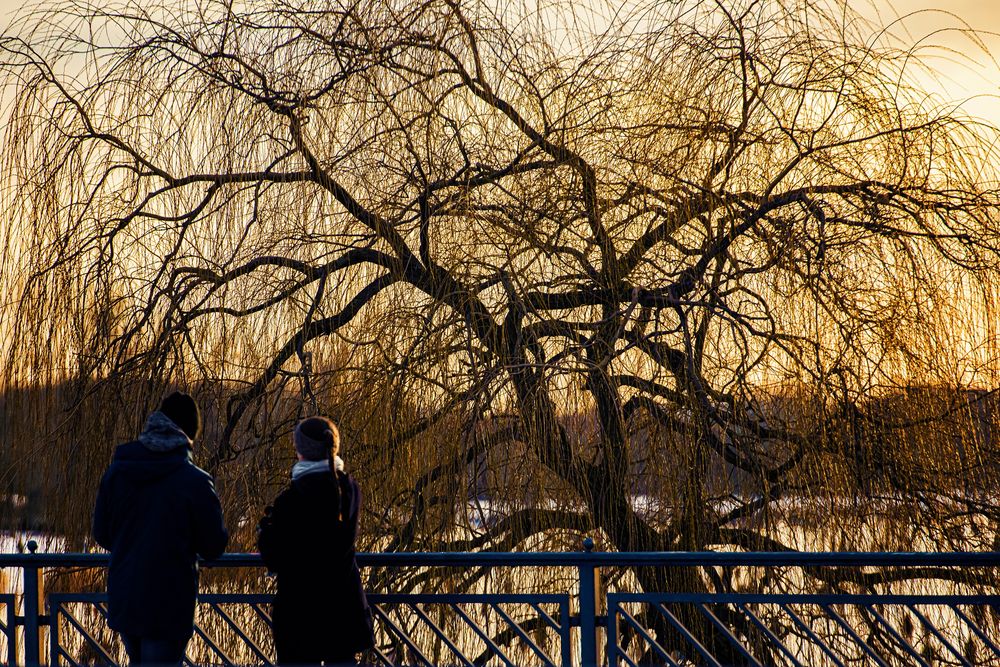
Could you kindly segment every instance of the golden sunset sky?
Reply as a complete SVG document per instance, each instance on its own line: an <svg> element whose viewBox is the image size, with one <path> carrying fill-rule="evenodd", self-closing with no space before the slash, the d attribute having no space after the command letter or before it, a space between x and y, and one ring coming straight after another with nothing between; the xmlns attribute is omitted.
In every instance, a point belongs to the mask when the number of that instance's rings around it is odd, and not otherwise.
<svg viewBox="0 0 1000 667"><path fill-rule="evenodd" d="M877 16L883 25L900 18L906 29L896 33L928 47L923 52L940 75L936 80L922 79L927 88L949 99L964 100L963 108L973 115L983 118L1000 127L1000 19L1000 3L995 0L896 0L890 4L887 0L851 3L858 11L870 16ZM975 35L963 34L962 30L966 26L976 31ZM983 52L982 45L989 49L989 53Z"/></svg>
<svg viewBox="0 0 1000 667"><path fill-rule="evenodd" d="M856 11L882 25L894 23L893 32L910 43L920 43L923 54L941 75L935 79L920 77L921 83L929 90L949 100L961 101L965 110L1000 127L1000 13L1000 0L855 0L850 3ZM0 0L0 30L5 30L25 0ZM974 37L961 32L966 27L978 32ZM976 41L981 41L991 52L986 54Z"/></svg>

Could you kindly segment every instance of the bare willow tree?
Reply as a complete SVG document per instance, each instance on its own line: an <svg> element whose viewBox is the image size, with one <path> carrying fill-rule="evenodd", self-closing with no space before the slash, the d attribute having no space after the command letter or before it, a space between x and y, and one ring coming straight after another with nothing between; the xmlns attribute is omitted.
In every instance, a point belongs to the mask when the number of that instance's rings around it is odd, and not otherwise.
<svg viewBox="0 0 1000 667"><path fill-rule="evenodd" d="M996 131L938 104L913 84L920 59L835 0L691 0L621 8L427 0L202 2L66 5L28 15L2 44L11 102L4 149L6 384L38 405L32 386L50 387L37 420L9 409L11 424L23 424L10 449L55 480L75 479L74 507L85 507L115 437L126 436L165 385L188 386L215 408L205 463L219 476L233 519L256 514L284 460L290 423L303 413L322 409L346 424L349 460L369 490L368 545L388 549L576 548L585 533L610 550L968 547L991 545L1000 519L991 503L999 479L986 390L997 385L997 275L999 242ZM715 572L636 572L643 588L724 586ZM67 535L80 530L82 513L62 509L52 521ZM853 510L878 497L880 520Z"/></svg>

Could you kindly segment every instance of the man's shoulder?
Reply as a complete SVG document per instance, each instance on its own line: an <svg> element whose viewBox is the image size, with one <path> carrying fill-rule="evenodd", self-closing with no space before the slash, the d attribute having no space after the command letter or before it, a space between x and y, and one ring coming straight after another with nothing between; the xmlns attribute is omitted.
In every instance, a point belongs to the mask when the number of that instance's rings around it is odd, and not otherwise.
<svg viewBox="0 0 1000 667"><path fill-rule="evenodd" d="M214 485L214 478L212 474L197 465L192 461L188 460L186 465L182 467L186 477L195 482L202 483L206 483Z"/></svg>
<svg viewBox="0 0 1000 667"><path fill-rule="evenodd" d="M145 447L141 441L135 440L120 445L116 447L112 465L127 468L133 468L138 467L156 471L161 475L169 475L176 479L181 478L190 483L200 483L214 484L213 476L207 471L199 467L191 460L189 451L181 447L163 452L154 452Z"/></svg>
<svg viewBox="0 0 1000 667"><path fill-rule="evenodd" d="M117 445L115 448L112 463L122 460L129 460L144 456L146 450L139 440L133 440Z"/></svg>
<svg viewBox="0 0 1000 667"><path fill-rule="evenodd" d="M115 477L123 474L129 477L131 472L146 465L148 461L148 452L138 440L133 440L117 445L114 450L111 461L106 471L106 476Z"/></svg>
<svg viewBox="0 0 1000 667"><path fill-rule="evenodd" d="M189 458L186 448L180 447L164 451L155 451L146 447L141 440L136 439L119 445L115 448L112 463L144 462L178 464Z"/></svg>
<svg viewBox="0 0 1000 667"><path fill-rule="evenodd" d="M171 482L177 490L194 499L199 503L203 502L212 495L217 496L213 477L210 473L188 460L172 474Z"/></svg>

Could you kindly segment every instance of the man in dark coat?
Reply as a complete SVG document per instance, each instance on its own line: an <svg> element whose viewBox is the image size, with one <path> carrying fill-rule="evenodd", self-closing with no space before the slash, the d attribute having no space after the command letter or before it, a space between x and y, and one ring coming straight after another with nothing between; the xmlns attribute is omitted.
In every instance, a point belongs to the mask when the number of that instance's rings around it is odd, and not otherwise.
<svg viewBox="0 0 1000 667"><path fill-rule="evenodd" d="M300 421L293 436L299 462L292 468L292 482L278 496L260 524L258 539L259 550L268 569L277 574L277 591L272 610L275 647L279 664L355 664L355 654L375 646L371 618L355 556L361 493L355 480L343 471L343 462L339 456L339 434L334 424L321 416Z"/></svg>
<svg viewBox="0 0 1000 667"><path fill-rule="evenodd" d="M191 461L191 448L200 431L200 415L195 401L187 394L175 392L164 399L159 410L150 415L138 440L118 446L100 485L94 513L93 534L98 544L112 553L108 575L109 625L123 637L131 664L180 664L192 633L198 584L197 558L214 559L222 554L229 540L212 477Z"/></svg>

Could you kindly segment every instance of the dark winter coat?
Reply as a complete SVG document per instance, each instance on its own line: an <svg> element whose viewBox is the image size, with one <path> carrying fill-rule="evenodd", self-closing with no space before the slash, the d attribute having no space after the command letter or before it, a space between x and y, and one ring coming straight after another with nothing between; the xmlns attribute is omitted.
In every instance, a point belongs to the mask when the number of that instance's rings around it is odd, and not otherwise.
<svg viewBox="0 0 1000 667"><path fill-rule="evenodd" d="M277 591L273 607L273 630L279 661L317 663L334 661L375 646L370 613L355 558L355 550L361 495L357 483L348 474L323 470L304 475L294 480L276 499L269 513L261 520L258 546L266 566L277 575Z"/></svg>
<svg viewBox="0 0 1000 667"><path fill-rule="evenodd" d="M158 452L143 444L142 439L150 440L148 426L140 440L120 445L101 482L94 512L93 534L96 542L112 553L108 575L109 626L119 632L152 639L183 639L192 636L198 581L197 556L213 560L222 554L229 540L211 475L192 464L186 436L174 447L164 448L171 443L157 438Z"/></svg>

